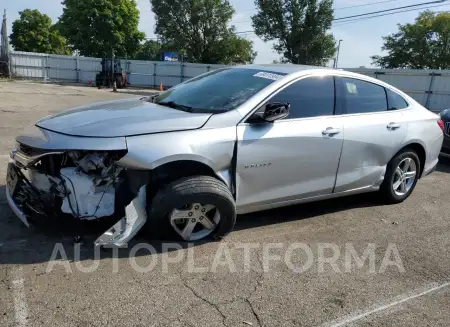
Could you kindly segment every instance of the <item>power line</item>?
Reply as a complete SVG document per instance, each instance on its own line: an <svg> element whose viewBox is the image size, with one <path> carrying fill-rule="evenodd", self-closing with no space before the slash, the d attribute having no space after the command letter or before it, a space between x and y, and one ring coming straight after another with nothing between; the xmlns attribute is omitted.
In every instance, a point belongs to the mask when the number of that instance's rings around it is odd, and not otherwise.
<svg viewBox="0 0 450 327"><path fill-rule="evenodd" d="M342 10L356 8L370 6L380 4L393 2L397 1L401 1L399 0L385 0L383 1L379 1L371 3L364 4L358 5L349 6L343 7L334 8L332 9L336 11L338 10ZM242 10L239 10L239 12L243 12L254 11L258 9L255 7L251 8ZM247 20L246 22L250 21L251 20Z"/></svg>
<svg viewBox="0 0 450 327"><path fill-rule="evenodd" d="M337 18L332 21L337 21L346 19L350 18L366 16L374 14L386 12L403 9L433 4L442 3L449 1L447 0L435 0L437 1L433 1L411 5L398 7L390 9L381 10L367 13L349 16Z"/></svg>
<svg viewBox="0 0 450 327"><path fill-rule="evenodd" d="M341 10L355 8L368 6L375 5L379 4L392 2L397 1L401 1L399 0L386 0L382 1L379 1L371 3L363 4L359 5L349 6L343 7L333 8L333 10ZM252 8L241 10L238 11L240 12L245 12L257 10L256 6Z"/></svg>
<svg viewBox="0 0 450 327"><path fill-rule="evenodd" d="M380 17L385 16L401 13L410 11L426 9L442 6L446 6L446 4L442 4L449 1L450 0L448 0L440 0L436 1L424 3L413 5L412 6L419 6L417 5L423 6L427 4L434 4L438 3L438 5L419 8L415 8L404 10L399 10L400 9L410 8L411 6L405 6L397 8L387 10L387 11L398 10L398 11L390 13L385 13L380 15L376 15L368 17L361 17L361 15L358 15L346 17L335 19L332 21L338 21L339 25L334 25L337 26L344 25L344 23L348 23L361 20ZM246 30L248 31L244 31L236 32L236 34L245 34L254 33L254 30ZM377 12L373 12L364 14L361 14L365 16L377 13L381 13L379 12L381 11L375 11ZM360 17L355 19L349 20L347 20L340 22L340 20L351 18L355 17L356 16ZM386 12L386 10L382 10L381 12Z"/></svg>
<svg viewBox="0 0 450 327"><path fill-rule="evenodd" d="M449 6L450 4L440 4L438 5L430 6L422 8L417 8L409 9L391 13L387 13L379 15L376 15L368 17L362 17L354 19L348 20L341 22L337 22L337 24L334 24L335 27L340 26L359 21L366 20L374 18L380 17L397 14L400 13L408 12L417 10L434 8L436 7Z"/></svg>
<svg viewBox="0 0 450 327"><path fill-rule="evenodd" d="M358 5L350 6L335 8L333 9L336 10L341 10L355 8L368 6L375 5L379 4L392 2L396 1L400 1L398 0L385 0L383 1L379 1L371 3Z"/></svg>

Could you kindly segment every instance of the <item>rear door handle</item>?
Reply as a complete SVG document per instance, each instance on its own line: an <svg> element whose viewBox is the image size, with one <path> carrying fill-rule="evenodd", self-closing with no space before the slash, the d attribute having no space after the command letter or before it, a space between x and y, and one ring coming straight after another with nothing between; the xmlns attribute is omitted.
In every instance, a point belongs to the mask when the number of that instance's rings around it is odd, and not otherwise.
<svg viewBox="0 0 450 327"><path fill-rule="evenodd" d="M390 130L395 130L400 128L401 126L401 125L397 123L391 122L391 123L387 125L387 128Z"/></svg>
<svg viewBox="0 0 450 327"><path fill-rule="evenodd" d="M327 128L321 133L325 136L332 136L340 133L341 131L341 129L337 128L329 127Z"/></svg>

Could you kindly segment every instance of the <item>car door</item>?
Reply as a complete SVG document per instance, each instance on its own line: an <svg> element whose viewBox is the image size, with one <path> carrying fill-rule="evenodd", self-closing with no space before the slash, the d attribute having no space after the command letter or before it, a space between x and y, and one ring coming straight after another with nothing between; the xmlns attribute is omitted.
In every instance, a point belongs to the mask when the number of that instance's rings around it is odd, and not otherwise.
<svg viewBox="0 0 450 327"><path fill-rule="evenodd" d="M267 207L267 204L288 201L332 193L335 183L336 175L343 142L343 123L341 117L333 115L335 108L335 85L333 76L311 76L294 82L286 86L263 104L279 102L290 104L290 113L287 118L270 123L251 124L246 122L241 123L237 128L237 164L236 172L238 212L247 212L258 206Z"/></svg>
<svg viewBox="0 0 450 327"><path fill-rule="evenodd" d="M392 91L374 83L358 79L342 77L336 77L338 96L344 100L346 112L344 116L344 141L335 189L336 193L380 186L383 180L387 164L398 150L406 135L407 125L403 121L403 109L408 108L408 104L399 94L392 95ZM388 103L388 94L390 99Z"/></svg>

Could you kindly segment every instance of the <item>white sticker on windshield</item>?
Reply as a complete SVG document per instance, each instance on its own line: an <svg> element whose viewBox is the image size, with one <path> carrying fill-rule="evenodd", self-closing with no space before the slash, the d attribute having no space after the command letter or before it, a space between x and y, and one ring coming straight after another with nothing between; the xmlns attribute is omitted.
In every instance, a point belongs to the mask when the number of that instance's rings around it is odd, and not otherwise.
<svg viewBox="0 0 450 327"><path fill-rule="evenodd" d="M272 73L262 72L260 72L252 76L264 78L272 80L278 80L284 77L283 75L279 75Z"/></svg>

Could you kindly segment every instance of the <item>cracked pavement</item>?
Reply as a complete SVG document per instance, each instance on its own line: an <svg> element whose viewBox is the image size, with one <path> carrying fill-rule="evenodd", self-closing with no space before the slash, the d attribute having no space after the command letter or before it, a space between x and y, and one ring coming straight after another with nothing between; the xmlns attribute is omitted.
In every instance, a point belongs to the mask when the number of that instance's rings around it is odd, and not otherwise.
<svg viewBox="0 0 450 327"><path fill-rule="evenodd" d="M386 305L401 298L411 299L345 325L370 326L450 326L450 288L446 287L416 298L410 295L450 281L450 204L448 200L450 180L450 162L440 164L437 172L421 180L411 198L401 204L392 206L381 205L369 194L239 216L235 230L222 242L206 242L190 247L182 242L179 249L163 253L160 241L150 241L156 253L141 249L130 259L132 245L148 241L142 234L126 249L118 250L118 260L111 259L114 253L108 250L99 251L101 260L94 261L95 252L90 242L105 228L99 224L88 224L85 228L88 232L81 247L80 262L75 261L70 227L41 226L28 229L10 212L4 197L5 170L9 150L20 131L40 118L64 108L102 100L135 96L143 92L131 90L115 94L107 90L74 86L44 85L20 82L0 82L0 218L0 326L229 326L335 326L341 317L351 317ZM283 260L264 262L265 245L281 243L280 249L270 249L271 254L285 256L287 247L300 242L309 247L314 259L309 270L299 273L289 268ZM352 266L347 270L344 251L349 243L360 256L370 243L376 245L375 273L366 264L362 267ZM317 260L323 243L335 244L341 252L334 270L329 264L321 266ZM392 265L383 270L383 260L389 244L395 244L405 272ZM56 260L51 272L46 271L56 243L62 243L68 260ZM305 251L292 251L291 264L300 268L306 261ZM241 244L254 244L247 265ZM139 272L132 268L154 265L150 272ZM18 290L14 283L19 277L23 282L23 289ZM80 271L97 263L98 267L91 272ZM227 250L218 262L216 255L222 248ZM227 258L232 261L232 267L223 264ZM22 316L16 310L23 307Z"/></svg>

